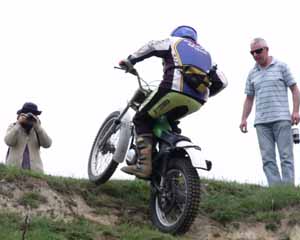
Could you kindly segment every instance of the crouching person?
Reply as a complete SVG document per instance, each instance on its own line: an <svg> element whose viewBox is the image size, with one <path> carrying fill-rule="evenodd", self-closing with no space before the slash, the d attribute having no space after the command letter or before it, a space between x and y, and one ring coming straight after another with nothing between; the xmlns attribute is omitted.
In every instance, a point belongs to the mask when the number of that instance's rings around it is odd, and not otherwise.
<svg viewBox="0 0 300 240"><path fill-rule="evenodd" d="M8 127L4 141L9 146L6 158L6 164L18 167L24 169L28 169L39 172L43 172L43 166L40 154L40 147L48 148L51 146L52 142L51 138L47 135L46 131L42 128L40 120L38 116L42 113L38 109L37 105L33 103L28 102L23 105L21 109L17 111L17 121L13 123Z"/></svg>

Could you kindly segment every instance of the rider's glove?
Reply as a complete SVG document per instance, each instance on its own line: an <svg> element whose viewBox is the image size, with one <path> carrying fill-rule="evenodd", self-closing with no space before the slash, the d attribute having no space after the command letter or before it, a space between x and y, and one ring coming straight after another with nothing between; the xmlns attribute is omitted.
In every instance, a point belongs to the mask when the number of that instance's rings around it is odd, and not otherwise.
<svg viewBox="0 0 300 240"><path fill-rule="evenodd" d="M123 59L125 60L122 60L119 62L119 66L127 72L132 72L134 68L132 63L127 59Z"/></svg>

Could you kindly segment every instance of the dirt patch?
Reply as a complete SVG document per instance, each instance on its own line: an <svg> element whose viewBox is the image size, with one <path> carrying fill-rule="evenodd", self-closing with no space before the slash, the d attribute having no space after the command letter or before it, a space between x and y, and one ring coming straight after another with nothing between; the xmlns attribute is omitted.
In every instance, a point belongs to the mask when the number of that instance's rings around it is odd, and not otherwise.
<svg viewBox="0 0 300 240"><path fill-rule="evenodd" d="M27 215L32 216L43 216L50 217L53 219L68 221L80 216L98 223L105 225L115 225L118 220L118 214L103 215L99 215L95 213L94 209L90 208L83 199L82 197L76 194L72 194L64 195L51 189L46 182L34 179L30 179L30 184L29 181L16 184L4 181L0 181L0 209L21 214L25 216ZM20 200L27 192L33 192L38 194L46 199L46 203L42 203L36 208L32 208L20 204Z"/></svg>

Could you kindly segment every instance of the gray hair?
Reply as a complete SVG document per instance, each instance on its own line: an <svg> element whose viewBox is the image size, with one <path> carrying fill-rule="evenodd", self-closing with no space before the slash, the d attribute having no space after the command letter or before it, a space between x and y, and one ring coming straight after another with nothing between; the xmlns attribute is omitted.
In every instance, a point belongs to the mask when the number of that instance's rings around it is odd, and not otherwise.
<svg viewBox="0 0 300 240"><path fill-rule="evenodd" d="M261 45L265 46L263 47L268 47L268 45L266 41L262 38L255 38L251 41L251 45L255 43L261 43Z"/></svg>

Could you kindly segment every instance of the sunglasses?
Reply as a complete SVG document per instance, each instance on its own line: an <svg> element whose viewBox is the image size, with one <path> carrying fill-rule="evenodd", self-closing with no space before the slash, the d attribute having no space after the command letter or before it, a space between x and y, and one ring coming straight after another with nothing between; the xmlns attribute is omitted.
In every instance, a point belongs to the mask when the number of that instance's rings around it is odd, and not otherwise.
<svg viewBox="0 0 300 240"><path fill-rule="evenodd" d="M253 53L260 54L261 54L264 49L266 48L264 47L262 48L261 48L254 50L250 51L250 54L253 55L255 54Z"/></svg>

